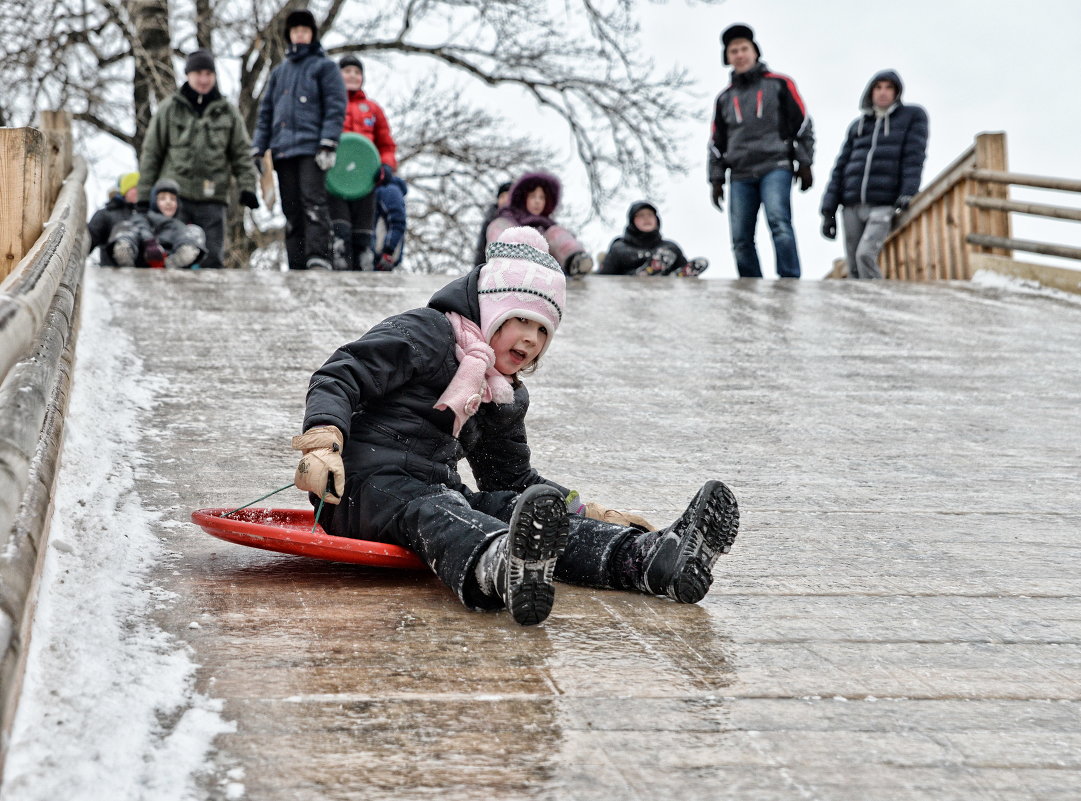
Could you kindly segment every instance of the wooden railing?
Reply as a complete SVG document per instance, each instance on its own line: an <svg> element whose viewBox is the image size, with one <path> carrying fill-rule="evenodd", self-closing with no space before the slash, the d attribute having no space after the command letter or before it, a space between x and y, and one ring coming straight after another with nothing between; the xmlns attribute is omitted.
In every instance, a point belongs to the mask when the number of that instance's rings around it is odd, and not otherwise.
<svg viewBox="0 0 1081 801"><path fill-rule="evenodd" d="M1081 248L1013 238L1010 214L1023 214L1081 223L1081 209L1010 200L1010 185L1081 193L1081 181L1013 173L1008 171L1005 133L979 133L971 147L960 156L915 197L884 244L879 260L884 278L902 280L968 280L980 269L1027 278L1067 291L1081 292L1081 271L1017 261L1013 252L1020 251L1081 260ZM831 278L844 275L844 261L835 262Z"/></svg>
<svg viewBox="0 0 1081 801"><path fill-rule="evenodd" d="M89 244L85 190L87 170L83 159L71 159L71 137L66 114L45 114L40 129L0 129L0 246L0 534L0 777L24 667L34 607L35 590L47 544L53 492L74 355L80 282Z"/></svg>
<svg viewBox="0 0 1081 801"><path fill-rule="evenodd" d="M1005 172L1007 168L1006 139L1004 133L985 133L977 136L973 145L950 165L913 199L912 204L898 220L896 228L886 240L879 261L884 277L903 280L970 279L975 271L972 256L975 251L968 239L971 234L993 236L998 243L1011 237L1009 212L998 208L978 208L967 203L968 199L1007 200L1007 186L980 181L975 178L977 171ZM981 246L980 251L1011 257L1010 250L1000 246L996 248Z"/></svg>
<svg viewBox="0 0 1081 801"><path fill-rule="evenodd" d="M10 274L39 237L55 203L62 184L72 170L73 154L70 115L59 111L39 112L37 127L0 129L0 281Z"/></svg>

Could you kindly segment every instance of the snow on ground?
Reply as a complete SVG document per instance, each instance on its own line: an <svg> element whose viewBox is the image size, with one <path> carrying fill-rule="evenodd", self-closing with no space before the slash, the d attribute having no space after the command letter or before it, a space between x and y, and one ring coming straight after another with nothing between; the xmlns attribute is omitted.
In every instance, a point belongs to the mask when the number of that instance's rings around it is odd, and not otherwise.
<svg viewBox="0 0 1081 801"><path fill-rule="evenodd" d="M977 270L973 276L972 283L976 285L1027 294L1047 295L1075 303L1081 302L1080 296L1040 284L1039 282L1006 275L989 270Z"/></svg>
<svg viewBox="0 0 1081 801"><path fill-rule="evenodd" d="M14 726L0 797L21 801L154 799L164 801L196 799L196 777L206 766L214 737L235 727L221 717L221 703L196 693L190 650L154 624L151 613L170 597L148 579L153 565L169 556L155 532L156 515L143 509L133 478L145 463L138 450L142 415L154 402L156 381L145 374L132 342L109 325L115 311L97 289L97 268L86 270L73 390L66 425L61 471L22 694ZM228 795L236 797L241 786L233 785Z"/></svg>

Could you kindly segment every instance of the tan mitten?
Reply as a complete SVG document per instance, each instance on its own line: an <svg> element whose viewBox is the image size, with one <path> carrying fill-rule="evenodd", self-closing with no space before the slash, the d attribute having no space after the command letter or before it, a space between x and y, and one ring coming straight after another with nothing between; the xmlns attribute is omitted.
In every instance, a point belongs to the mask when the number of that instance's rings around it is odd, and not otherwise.
<svg viewBox="0 0 1081 801"><path fill-rule="evenodd" d="M303 434L292 437L292 448L304 452L295 473L294 484L300 489L325 498L327 503L337 504L344 494L345 482L344 464L341 455L341 451L344 444L344 436L337 427L328 425L311 428ZM332 478L334 484L328 484Z"/></svg>
<svg viewBox="0 0 1081 801"><path fill-rule="evenodd" d="M585 515L590 518L627 527L639 528L646 532L659 530L642 517L632 513L625 513L604 507L594 502L586 503Z"/></svg>

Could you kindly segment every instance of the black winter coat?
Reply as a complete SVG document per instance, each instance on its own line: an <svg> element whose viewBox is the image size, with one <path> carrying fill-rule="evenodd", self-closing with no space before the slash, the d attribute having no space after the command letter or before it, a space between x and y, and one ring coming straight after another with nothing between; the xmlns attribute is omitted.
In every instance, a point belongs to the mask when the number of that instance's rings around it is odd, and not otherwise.
<svg viewBox="0 0 1081 801"><path fill-rule="evenodd" d="M463 485L456 466L463 455L467 458L480 490L521 490L532 484L549 483L566 493L566 489L544 479L531 466L524 421L529 401L525 384L517 383L512 404L485 403L464 425L457 440L452 436L453 411L433 408L458 369L453 330L444 312L453 311L479 324L480 313L477 295L479 267L436 292L426 308L415 309L387 318L355 341L338 349L310 379L303 430L322 425L336 425L346 438L343 452L348 494L354 495L355 482L367 483L373 491L361 493L365 536L375 540L408 498L431 493L435 484L459 490Z"/></svg>
<svg viewBox="0 0 1081 801"><path fill-rule="evenodd" d="M118 195L111 198L104 207L95 212L88 223L88 228L91 238L90 249L100 246L99 257L101 266L117 266L108 247L103 246L110 244L112 231L116 225L130 218L135 212L135 205L124 200L122 196Z"/></svg>
<svg viewBox="0 0 1081 801"><path fill-rule="evenodd" d="M658 213L658 228L651 232L642 232L634 226L634 216L644 208L649 208L657 215L657 209L648 202L636 202L629 208L627 225L622 236L615 239L610 244L598 274L623 275L634 275L645 269L658 251L664 251L664 261L670 261L664 270L664 275L677 270L686 264L687 260L679 246L673 241L663 239L660 232L660 218Z"/></svg>
<svg viewBox="0 0 1081 801"><path fill-rule="evenodd" d="M746 180L758 178L778 168L791 169L793 161L810 166L813 161L815 140L812 120L791 77L770 71L764 62L759 61L754 67L743 73L732 73L731 83L716 97L709 151L708 173L710 182L724 182L726 170L731 169L731 180Z"/></svg>
<svg viewBox="0 0 1081 801"><path fill-rule="evenodd" d="M347 95L338 66L325 55L321 45L317 41L307 45L288 45L285 60L272 71L260 102L255 130L252 140L252 155L261 156L269 147L274 160L315 155L323 142L337 143L342 132L346 113Z"/></svg>
<svg viewBox="0 0 1081 801"><path fill-rule="evenodd" d="M899 75L890 69L875 74L861 97L862 115L850 125L822 200L821 213L828 215L835 214L838 206L851 206L863 203L878 206L893 206L901 196L913 197L919 191L928 138L928 118L924 109L916 105L906 105L901 102L903 87ZM897 88L897 99L885 116L876 116L871 100L871 90L875 83L884 80L892 81Z"/></svg>

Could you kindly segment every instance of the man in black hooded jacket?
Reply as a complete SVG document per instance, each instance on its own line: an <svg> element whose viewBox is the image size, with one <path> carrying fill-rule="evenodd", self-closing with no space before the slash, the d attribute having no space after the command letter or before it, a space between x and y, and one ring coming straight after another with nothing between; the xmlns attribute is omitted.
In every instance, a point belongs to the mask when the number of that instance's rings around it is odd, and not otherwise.
<svg viewBox="0 0 1081 801"><path fill-rule="evenodd" d="M832 241L836 236L836 213L838 206L843 206L846 258L849 278L882 278L877 259L896 215L905 209L919 189L928 141L928 117L922 106L902 104L903 83L895 70L884 70L874 75L861 96L861 116L851 123L821 204L822 234Z"/></svg>

